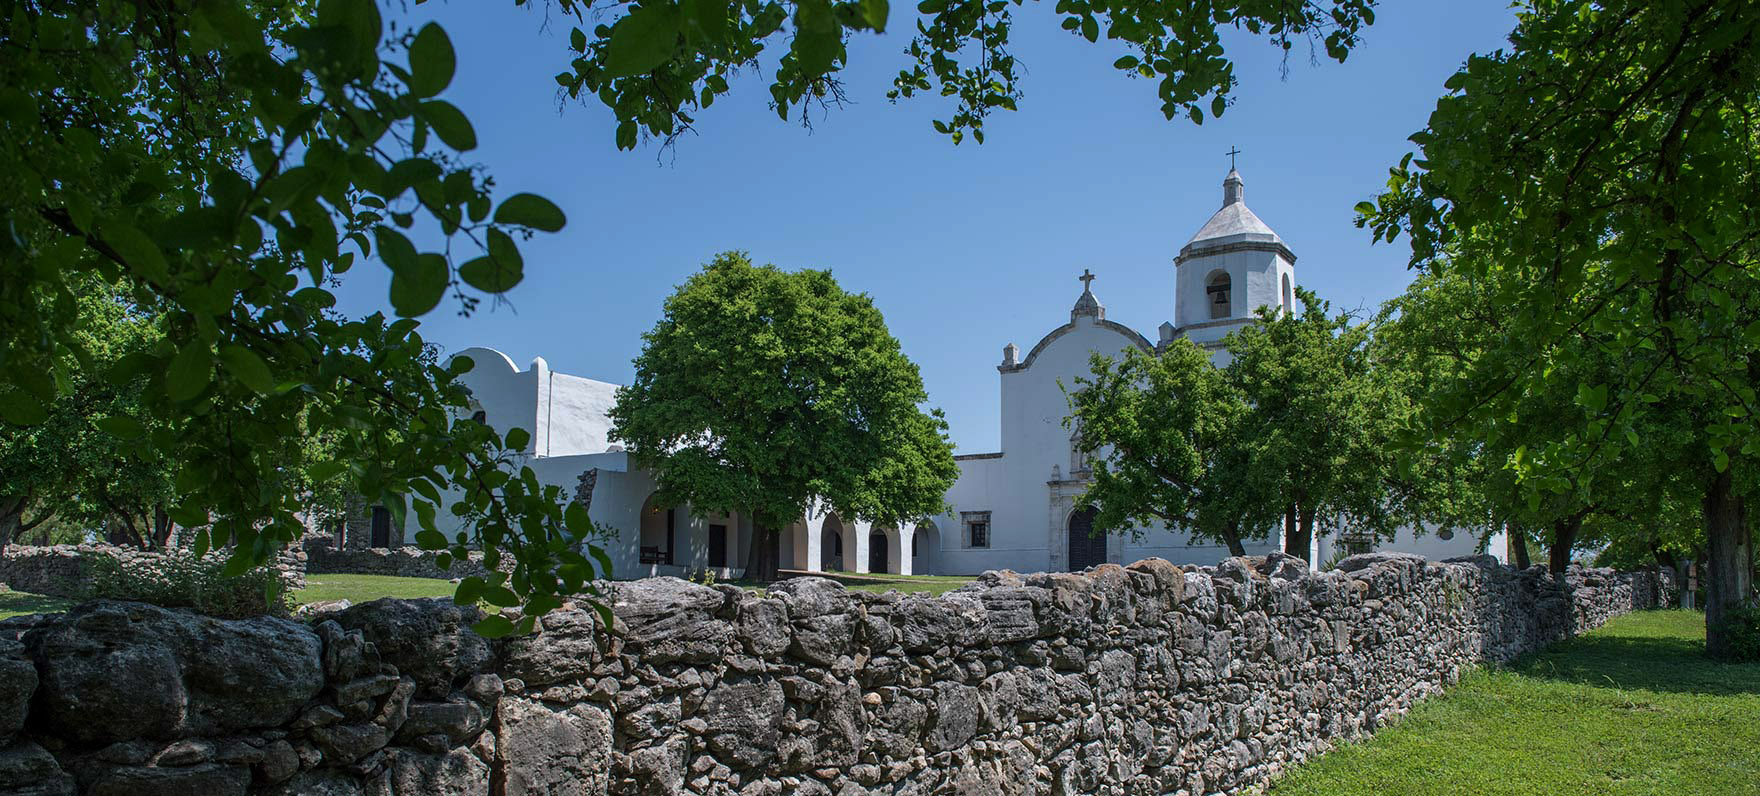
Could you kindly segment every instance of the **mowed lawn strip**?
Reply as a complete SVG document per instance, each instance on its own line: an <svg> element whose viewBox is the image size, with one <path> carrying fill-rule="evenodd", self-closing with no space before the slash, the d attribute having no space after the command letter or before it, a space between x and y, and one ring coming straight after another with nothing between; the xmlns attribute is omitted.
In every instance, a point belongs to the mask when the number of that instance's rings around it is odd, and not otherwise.
<svg viewBox="0 0 1760 796"><path fill-rule="evenodd" d="M62 598L0 588L0 619L23 615L64 611L73 605L74 601Z"/></svg>
<svg viewBox="0 0 1760 796"><path fill-rule="evenodd" d="M1366 796L1588 794L1760 794L1760 664L1715 663L1703 657L1703 614L1684 611L1650 611L1616 618L1600 629L1524 659L1508 670L1474 670L1444 696L1422 702L1400 721L1363 742L1342 746L1299 768L1269 788L1270 796Z"/></svg>
<svg viewBox="0 0 1760 796"><path fill-rule="evenodd" d="M292 593L294 600L300 604L346 599L356 604L386 597L404 598L451 597L457 586L450 581L442 579L358 574L307 574L306 588Z"/></svg>

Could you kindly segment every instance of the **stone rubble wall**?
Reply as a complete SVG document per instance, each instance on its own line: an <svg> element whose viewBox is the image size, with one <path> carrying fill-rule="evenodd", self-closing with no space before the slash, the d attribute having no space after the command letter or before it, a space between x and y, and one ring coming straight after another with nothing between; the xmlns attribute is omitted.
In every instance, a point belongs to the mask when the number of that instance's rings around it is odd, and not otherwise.
<svg viewBox="0 0 1760 796"><path fill-rule="evenodd" d="M443 569L438 564L439 551L429 551L411 547L385 548L337 548L329 538L307 537L303 544L303 552L307 557L307 571L314 574L364 574L447 579L455 579L488 574L480 552L472 552L469 561L452 560L449 568Z"/></svg>
<svg viewBox="0 0 1760 796"><path fill-rule="evenodd" d="M467 629L478 613L445 600L380 600L334 612L309 625L281 619L219 620L135 603L94 602L68 613L0 621L0 795L140 794L384 796L388 794L713 794L717 796L989 794L1214 794L1259 784L1338 741L1373 731L1479 663L1507 661L1626 612L1670 602L1672 583L1654 574L1575 569L1558 581L1537 568L1519 573L1485 558L1440 563L1384 554L1348 558L1337 571L1310 574L1302 562L1278 555L1183 569L1157 559L1075 573L992 573L943 597L853 593L822 577L787 580L761 593L664 577L614 585L615 635L606 636L594 611L566 608L546 616L536 634L491 643Z"/></svg>
<svg viewBox="0 0 1760 796"><path fill-rule="evenodd" d="M13 590L60 597L83 599L91 595L92 585L91 560L98 555L117 559L126 569L140 571L158 569L168 555L187 555L177 551L169 553L105 544L79 544L43 546L10 545L0 559L0 582ZM290 590L304 589L308 558L303 550L289 548L281 551L272 565Z"/></svg>

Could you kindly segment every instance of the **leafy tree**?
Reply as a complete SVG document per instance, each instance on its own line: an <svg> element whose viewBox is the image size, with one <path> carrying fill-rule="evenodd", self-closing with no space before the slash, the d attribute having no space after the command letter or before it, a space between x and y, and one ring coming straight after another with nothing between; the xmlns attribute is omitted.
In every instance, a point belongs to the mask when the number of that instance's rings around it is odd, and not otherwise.
<svg viewBox="0 0 1760 796"><path fill-rule="evenodd" d="M842 102L846 97L839 75L848 60L848 42L856 33L886 31L891 14L889 0L643 0L612 21L588 26L587 18L602 9L585 0L556 0L555 6L579 22L569 33L575 56L555 80L573 98L596 97L617 117L616 142L621 149L633 149L643 133L669 140L696 123L695 116L730 91L735 74L773 56L777 65L769 85L770 105L780 117ZM1359 31L1374 22L1374 0L1234 0L1197 4L1128 0L1107 4L1081 0L1060 0L1056 7L1062 28L1093 43L1105 38L1120 45L1114 67L1129 77L1154 80L1165 117L1185 116L1195 122L1224 113L1236 83L1221 31L1229 27L1265 37L1287 54L1298 42L1323 47L1327 57L1342 62L1359 42ZM925 0L917 5L916 33L906 50L911 65L901 69L886 97L895 102L922 94L953 98L953 112L933 125L957 144L969 133L982 144L985 118L997 109L1014 110L1020 98L1021 67L1009 49L1013 12L1025 0Z"/></svg>
<svg viewBox="0 0 1760 796"><path fill-rule="evenodd" d="M1368 355L1369 328L1346 313L1332 315L1330 305L1306 289L1295 291L1301 310L1295 314L1276 307L1260 307L1257 322L1230 335L1225 342L1230 358L1223 377L1250 407L1237 430L1235 443L1243 448L1239 490L1285 507L1285 553L1307 559L1317 521L1325 528L1352 530L1377 536L1392 536L1402 518L1387 453L1395 419L1403 414L1406 401L1393 382L1374 379Z"/></svg>
<svg viewBox="0 0 1760 796"><path fill-rule="evenodd" d="M918 409L927 398L917 367L907 359L868 296L843 292L827 271L785 272L773 266L755 267L743 252L719 254L666 301L661 321L646 335L632 384L619 390L612 412L613 438L624 441L635 460L654 475L662 504L688 503L697 513L739 512L755 524L747 559L747 578L775 579L778 530L799 519L814 501L823 501L845 517L896 524L940 513L957 472L941 412Z"/></svg>
<svg viewBox="0 0 1760 796"><path fill-rule="evenodd" d="M1098 355L1071 395L1072 414L1065 422L1083 429L1079 444L1094 464L1094 480L1085 498L1098 508L1094 526L1103 530L1144 527L1154 520L1227 545L1233 555L1244 555L1242 540L1284 522L1286 553L1307 559L1315 527L1355 529L1390 536L1404 515L1386 451L1402 398L1370 377L1367 325L1354 323L1348 314L1331 315L1330 306L1308 290L1300 290L1301 313L1270 307L1258 310L1258 321L1224 338L1230 362L1218 369L1205 349L1180 339L1156 355L1132 350L1118 360Z"/></svg>
<svg viewBox="0 0 1760 796"><path fill-rule="evenodd" d="M1452 78L1426 129L1412 137L1424 152L1393 169L1387 193L1359 206L1361 221L1385 241L1409 230L1415 268L1459 272L1480 284L1504 315L1505 338L1478 364L1484 392L1456 408L1480 419L1480 429L1506 426L1510 400L1577 390L1589 421L1560 429L1558 438L1512 462L1525 489L1546 494L1569 490L1571 482L1612 470L1626 449L1644 446L1646 407L1662 400L1680 401L1697 423L1679 432L1692 442L1674 464L1698 471L1709 558L1707 601L1708 649L1722 653L1721 615L1753 596L1751 531L1744 517L1760 452L1760 285L1753 278L1760 256L1755 208L1760 205L1760 174L1752 154L1760 148L1760 6L1739 0L1651 3L1635 0L1531 0L1522 4L1510 50L1475 56ZM1578 362L1588 356L1608 362L1609 371L1584 375Z"/></svg>
<svg viewBox="0 0 1760 796"><path fill-rule="evenodd" d="M1209 353L1187 339L1178 339L1156 355L1131 348L1117 359L1097 354L1091 358L1091 375L1076 380L1076 389L1070 392L1071 414L1065 423L1081 428L1078 445L1091 464L1093 480L1083 498L1097 510L1093 523L1097 532L1146 527L1157 522L1227 546L1232 555L1245 555L1242 539L1274 524L1283 511L1278 501L1248 499L1236 476L1245 468L1245 447L1238 444L1249 406L1210 360Z"/></svg>
<svg viewBox="0 0 1760 796"><path fill-rule="evenodd" d="M0 420L21 427L44 423L86 363L71 296L80 280L99 276L159 319L163 335L150 350L121 360L105 376L120 384L143 376L142 426L104 429L143 457L176 465L167 520L202 529L196 547L231 545L239 572L297 536L312 484L347 480L351 490L418 516L420 543L460 554L468 543L516 560L512 577L462 585L460 598L526 596L527 620L596 573L576 549L591 529L515 467L504 440L458 415L466 400L453 371L433 362L413 322L449 296L464 310L520 282L519 239L564 226L563 212L538 196L497 192L487 174L466 159L476 140L470 121L442 97L457 60L439 25L387 31L376 0L174 0L152 3L0 0L0 244ZM720 3L648 0L569 38L576 56L559 80L569 95L594 94L615 110L619 146L632 147L642 131L669 136L729 89L729 78L779 40L789 40L770 93L778 110L837 99L848 36L885 28L886 0ZM1308 2L1238 1L1202 7L1060 5L1066 27L1093 42L1103 33L1134 51L1115 64L1123 72L1155 78L1168 116L1223 112L1235 82L1217 30L1228 25L1267 37L1286 51L1303 40L1341 61L1373 18L1372 0ZM957 139L993 109L1015 107L1017 65L1006 49L1011 22L1006 4L930 2L895 93L940 92L957 99L953 117L937 126ZM336 317L331 287L362 258L376 258L393 274L388 303L401 319ZM473 532L448 540L428 520L440 507L472 520ZM584 21L593 7L582 0L556 0L562 11ZM457 488L467 499L442 506L440 495Z"/></svg>
<svg viewBox="0 0 1760 796"><path fill-rule="evenodd" d="M0 216L0 255L7 276L0 300L0 419L16 425L39 425L91 357L78 337L77 287L92 276L114 284L155 319L162 333L150 349L123 357L105 376L117 384L145 378L139 408L154 422L105 428L151 460L175 464L169 520L199 530L197 549L231 545L239 572L298 536L308 477L347 477L356 491L417 515L427 547L482 545L492 560L514 553L513 575L465 587L511 605L521 593L533 617L596 574L574 545L585 518L573 521L505 456L506 441L458 414L467 401L453 370L434 362L413 321L451 295L468 311L478 293L504 292L521 278L518 238L563 227L562 211L533 194L496 195L487 176L460 156L476 146L469 120L439 95L451 81L456 61L445 32L435 25L389 35L371 0L134 3L13 0L0 7ZM404 320L340 318L331 311L333 282L368 255L391 269L390 304ZM433 530L442 491L457 486L466 497L445 508L476 521L469 537L449 540ZM329 442L321 451L305 444L316 433ZM511 629L504 620L484 626L489 633ZM411 235L441 244L419 250Z"/></svg>
<svg viewBox="0 0 1760 796"><path fill-rule="evenodd" d="M1400 374L1417 408L1401 437L1406 469L1419 492L1420 514L1443 525L1478 528L1484 534L1504 529L1517 537L1516 563L1524 568L1527 541L1545 541L1550 569L1562 574L1583 542L1584 524L1604 520L1640 524L1655 517L1671 471L1657 454L1669 425L1659 405L1647 408L1649 447L1627 448L1602 471L1558 471L1548 490L1537 490L1524 480L1522 466L1531 452L1554 444L1565 431L1595 422L1594 396L1582 389L1616 368L1617 361L1599 349L1575 353L1548 389L1494 397L1503 414L1498 422L1480 427L1458 408L1498 391L1485 378L1500 378L1501 366L1491 364L1499 357L1527 353L1506 347L1507 319L1480 284L1454 272L1420 275L1403 295L1388 303L1376 327L1375 354L1380 372Z"/></svg>

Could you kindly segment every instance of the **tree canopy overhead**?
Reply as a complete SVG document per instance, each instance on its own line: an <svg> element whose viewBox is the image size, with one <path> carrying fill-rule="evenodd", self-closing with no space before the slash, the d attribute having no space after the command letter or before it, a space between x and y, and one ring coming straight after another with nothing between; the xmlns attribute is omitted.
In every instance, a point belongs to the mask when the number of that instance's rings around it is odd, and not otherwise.
<svg viewBox="0 0 1760 796"><path fill-rule="evenodd" d="M667 300L660 322L647 334L632 383L618 391L612 434L658 482L658 505L688 504L697 513L740 512L755 523L745 576L763 581L775 577L776 534L820 502L845 517L898 524L941 513L957 471L941 411L918 408L928 399L917 368L903 353L868 296L843 292L827 271L785 272L773 266L754 266L744 253L721 253Z"/></svg>
<svg viewBox="0 0 1760 796"><path fill-rule="evenodd" d="M1379 240L1409 234L1414 268L1462 275L1478 284L1504 318L1503 335L1470 364L1468 378L1480 388L1455 397L1444 410L1488 436L1512 422L1512 407L1536 396L1569 396L1586 417L1512 453L1509 463L1525 489L1544 495L1579 489L1588 481L1621 478L1620 459L1652 446L1658 407L1672 406L1671 439L1685 439L1672 466L1696 472L1709 547L1708 643L1714 654L1722 648L1721 617L1727 608L1753 598L1753 543L1742 503L1753 496L1760 453L1760 191L1760 126L1760 6L1744 0L1530 0L1521 5L1510 49L1473 57L1451 80L1427 127L1411 139L1423 150L1393 169L1386 194L1358 209Z"/></svg>
<svg viewBox="0 0 1760 796"><path fill-rule="evenodd" d="M623 14L602 23L597 15L609 6L587 0L554 0L554 5L578 22L569 35L575 56L555 80L573 98L595 97L616 115L618 148L635 148L642 134L669 139L694 123L696 116L730 91L740 72L776 66L769 79L770 106L783 120L813 104L835 104L845 97L839 75L848 62L850 38L865 32L887 32L889 22L911 15L883 0L642 0L622 6ZM1323 50L1328 58L1343 62L1374 18L1374 0L1226 0L1193 4L1135 0L1059 0L1054 7L1062 28L1094 44L1104 39L1117 56L1113 66L1127 76L1155 81L1163 115L1197 121L1224 113L1237 83L1221 32L1230 27L1264 37L1286 53L1300 43ZM1026 0L921 0L906 53L909 60L886 95L895 102L922 94L948 97L955 107L933 127L957 144L968 134L982 143L985 119L996 110L1014 110L1022 96L1023 67L1010 50L1013 11Z"/></svg>

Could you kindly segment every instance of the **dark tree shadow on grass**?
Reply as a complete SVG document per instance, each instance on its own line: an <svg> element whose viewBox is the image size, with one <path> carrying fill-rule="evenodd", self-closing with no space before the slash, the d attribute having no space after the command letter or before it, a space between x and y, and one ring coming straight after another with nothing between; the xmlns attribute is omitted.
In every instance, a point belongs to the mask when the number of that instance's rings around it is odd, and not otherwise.
<svg viewBox="0 0 1760 796"><path fill-rule="evenodd" d="M1716 695L1760 694L1760 663L1735 664L1716 661L1706 657L1704 639L1634 636L1599 633L1571 639L1517 661L1512 669L1531 677L1610 688L1651 690L1656 692Z"/></svg>
<svg viewBox="0 0 1760 796"><path fill-rule="evenodd" d="M0 615L48 613L66 611L74 602L64 598L0 589Z"/></svg>

